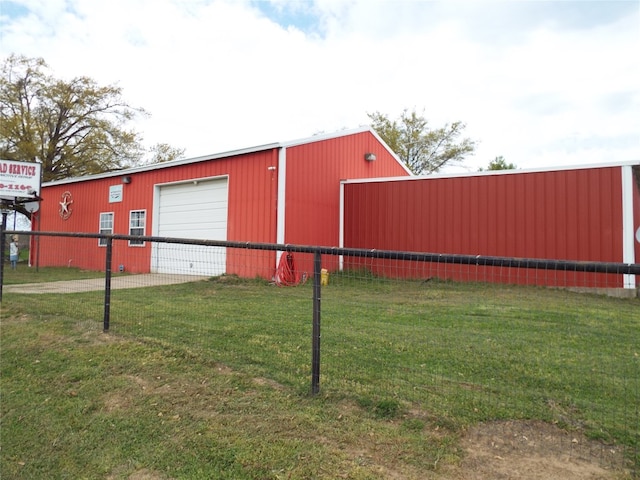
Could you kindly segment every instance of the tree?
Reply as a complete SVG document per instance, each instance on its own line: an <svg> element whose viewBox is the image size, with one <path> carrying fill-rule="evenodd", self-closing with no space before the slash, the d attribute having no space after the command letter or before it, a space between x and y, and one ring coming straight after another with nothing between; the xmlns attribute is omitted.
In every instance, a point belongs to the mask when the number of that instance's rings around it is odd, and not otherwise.
<svg viewBox="0 0 640 480"><path fill-rule="evenodd" d="M512 163L507 163L503 156L498 156L490 162L486 170L490 171L505 170L517 169L516 165ZM480 168L480 172L484 170L483 168Z"/></svg>
<svg viewBox="0 0 640 480"><path fill-rule="evenodd" d="M149 151L152 156L147 163L151 164L156 163L162 163L185 157L184 156L185 149L173 147L165 143L158 143L151 147Z"/></svg>
<svg viewBox="0 0 640 480"><path fill-rule="evenodd" d="M459 138L467 126L461 122L446 124L442 128L431 129L423 115L418 115L415 110L409 112L405 109L398 120L390 120L388 115L377 112L366 114L370 117L372 127L413 173L420 175L437 172L446 165L461 162L466 155L474 152L476 142L468 138Z"/></svg>
<svg viewBox="0 0 640 480"><path fill-rule="evenodd" d="M137 164L144 154L139 133L125 128L126 124L140 115L147 115L144 110L132 107L122 99L120 88L112 85L104 87L87 77L79 77L66 81L55 78L47 73L48 67L44 60L12 55L4 61L0 83L0 158L17 161L42 163L43 181L48 181L115 170Z"/></svg>

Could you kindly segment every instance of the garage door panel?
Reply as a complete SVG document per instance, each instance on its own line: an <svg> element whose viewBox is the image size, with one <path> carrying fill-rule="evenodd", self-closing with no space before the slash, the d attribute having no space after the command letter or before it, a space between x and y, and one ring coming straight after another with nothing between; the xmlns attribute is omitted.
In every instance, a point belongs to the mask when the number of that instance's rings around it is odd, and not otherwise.
<svg viewBox="0 0 640 480"><path fill-rule="evenodd" d="M178 203L174 203L172 198L163 196L162 199L165 204L164 210L167 212L177 213L177 212L185 214L185 210L194 208L193 197L190 202L185 201ZM210 201L203 199L198 203L196 208L201 211L218 210L223 211L227 211L227 204L226 200L222 201Z"/></svg>
<svg viewBox="0 0 640 480"><path fill-rule="evenodd" d="M155 254L158 267L157 272L162 273L193 275L205 275L216 276L225 273L226 269L226 249L221 247L215 247L195 245L163 244L158 244Z"/></svg>
<svg viewBox="0 0 640 480"><path fill-rule="evenodd" d="M213 240L226 240L226 223L213 221L209 222L202 221L195 225L191 222L186 220L175 220L170 226L166 226L160 233L161 236L170 236L182 238L193 238ZM194 234L198 231L198 235Z"/></svg>
<svg viewBox="0 0 640 480"><path fill-rule="evenodd" d="M216 240L227 240L227 214L228 182L226 178L163 186L159 189L158 221L158 236L165 237ZM209 247L196 245L158 244L154 254L155 258L152 264L156 265L156 270L160 273L177 273L199 275L220 275L226 271L226 249L221 247Z"/></svg>
<svg viewBox="0 0 640 480"><path fill-rule="evenodd" d="M204 226L209 227L226 229L226 221L217 219L210 216L205 217L204 215L196 217L178 213L171 213L169 214L165 214L162 219L165 222L159 232L168 231L173 231L178 227L183 228L185 225L188 231ZM209 212L209 214L223 215L227 212L222 211L218 213Z"/></svg>

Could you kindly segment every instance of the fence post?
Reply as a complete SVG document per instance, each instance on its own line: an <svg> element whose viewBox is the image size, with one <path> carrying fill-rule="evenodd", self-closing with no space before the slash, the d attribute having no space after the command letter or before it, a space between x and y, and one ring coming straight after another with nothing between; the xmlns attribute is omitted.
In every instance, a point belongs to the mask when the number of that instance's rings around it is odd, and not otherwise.
<svg viewBox="0 0 640 480"><path fill-rule="evenodd" d="M321 253L317 249L314 254L313 290L313 317L312 340L312 373L311 392L313 396L319 393L320 367L320 334L321 312Z"/></svg>
<svg viewBox="0 0 640 480"><path fill-rule="evenodd" d="M6 246L5 244L6 238L5 234L7 219L7 214L5 209L3 208L1 213L0 236L0 303L2 300L2 294L4 279L4 274L5 250Z"/></svg>
<svg viewBox="0 0 640 480"><path fill-rule="evenodd" d="M110 324L110 308L111 286L111 278L112 250L113 240L109 235L106 239L107 245L106 243L105 287L104 313L103 326L103 331L108 332Z"/></svg>

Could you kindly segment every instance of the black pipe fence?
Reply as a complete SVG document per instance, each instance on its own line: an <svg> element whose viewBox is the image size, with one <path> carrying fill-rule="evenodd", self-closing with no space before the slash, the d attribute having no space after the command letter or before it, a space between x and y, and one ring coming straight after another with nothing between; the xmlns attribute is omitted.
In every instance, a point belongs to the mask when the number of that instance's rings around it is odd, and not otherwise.
<svg viewBox="0 0 640 480"><path fill-rule="evenodd" d="M319 392L320 370L321 280L322 255L356 258L410 262L509 268L549 270L579 273L595 273L619 275L640 275L640 264L615 263L611 262L594 262L542 259L518 258L495 256L449 254L418 252L408 252L372 249L362 249L282 244L192 239L169 237L118 235L105 235L90 233L44 232L7 231L3 227L0 231L0 246L5 244L7 236L15 234L44 237L66 237L71 238L102 239L105 243L105 271L103 328L106 333L110 327L111 286L114 241L129 241L174 244L294 253L313 254L313 322L311 391L315 394ZM2 301L3 279L3 266L5 262L5 247L0 253L0 301Z"/></svg>
<svg viewBox="0 0 640 480"><path fill-rule="evenodd" d="M590 295L557 293L571 286L564 278L548 286L549 272L564 272L581 281L601 274L614 279L628 275L631 282L618 290L637 296L634 277L640 274L640 264L516 258L262 243L83 233L5 231L1 229L0 246L9 235L84 239L92 256L101 255L100 290L105 290L101 307L102 331L156 337L166 342L221 355L221 361L237 361L237 355L244 355L251 366L255 353L248 348L240 353L221 353L231 322L242 330L255 317L264 316L278 325L270 327L264 318L255 320L255 330L231 349L252 341L259 348L275 349L283 362L277 366L291 373L277 373L278 380L304 377L304 388L307 392L310 371L312 396L322 391L355 396L364 404L371 398L392 398L384 405L392 405L397 394L407 402L430 410L442 403L441 416L459 414L481 419L485 409L504 419L537 414L573 427L589 424L609 441L624 444L634 475L640 472L640 338L637 334L640 320L637 297L622 301L597 300L584 312L575 314ZM124 315L133 297L116 293L114 282L128 277L120 275L121 252L149 256L150 249L121 248L127 242L230 249L247 252L247 263L261 252L306 255L311 288L270 290L283 306L251 306L265 312L246 311L237 299L238 314L225 313L222 322L216 318L219 297L202 287L211 300L193 320L180 318L187 305L176 304L171 312L145 312L143 308ZM477 278L478 286L460 289L439 278L441 267L464 266L471 272L497 269ZM506 298L512 276L502 270L543 272L533 290L516 290L517 302ZM0 294L27 293L14 283L5 283L0 265ZM310 370L307 349L296 345L301 332L312 337ZM323 283L323 264L335 265L328 288ZM561 352L547 340L549 332L568 348ZM262 337L275 338L282 333L285 338L275 341L278 347L261 342ZM268 281L274 274L274 263L260 275ZM588 335L594 337L595 346L577 342ZM560 372L545 372L547 358ZM312 312L312 323L294 316ZM513 326L515 340L510 345L505 338ZM295 317L278 323L277 315ZM4 266L5 248L1 248L0 263ZM602 449L601 458L614 449ZM548 302L555 305L546 309L540 307ZM512 383L521 377L526 384ZM231 295L241 296L242 288Z"/></svg>

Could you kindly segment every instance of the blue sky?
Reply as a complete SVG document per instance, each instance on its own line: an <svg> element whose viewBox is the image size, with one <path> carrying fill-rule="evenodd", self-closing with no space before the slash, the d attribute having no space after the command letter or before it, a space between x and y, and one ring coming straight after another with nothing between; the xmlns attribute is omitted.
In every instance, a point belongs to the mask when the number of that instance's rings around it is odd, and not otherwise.
<svg viewBox="0 0 640 480"><path fill-rule="evenodd" d="M145 108L152 116L135 124L149 145L162 142L186 149L187 156L197 156L278 141L285 141L368 124L367 113L377 111L396 117L406 108L422 111L433 127L460 120L467 124L466 134L479 142L477 151L460 169L473 172L499 155L523 168L636 160L640 159L640 4L639 0L620 1L464 1L320 0L314 1L180 0L0 0L0 59L13 53L44 58L58 78L88 75L103 84L118 84L131 104Z"/></svg>
<svg viewBox="0 0 640 480"><path fill-rule="evenodd" d="M425 31L447 21L460 22L471 37L475 40L489 43L502 40L516 40L532 28L546 27L558 30L584 30L613 23L627 16L638 16L639 3L631 0L583 0L579 1L563 0L558 1L544 0L461 1L457 0L446 2L407 0L372 0L363 4L366 10L381 10L385 15L373 16L374 22L369 24L372 30L390 32ZM352 17L360 13L358 8L349 9L349 2L326 2L324 7L311 1L289 0L274 1L254 0L250 4L268 18L284 28L296 28L308 35L326 36L329 19L347 26Z"/></svg>
<svg viewBox="0 0 640 480"><path fill-rule="evenodd" d="M258 9L265 16L285 29L292 27L300 30L309 35L322 35L322 24L319 17L313 7L313 4L305 2L294 2L290 1L284 2L273 2L258 0L251 1L251 6Z"/></svg>

